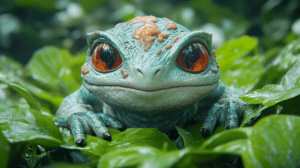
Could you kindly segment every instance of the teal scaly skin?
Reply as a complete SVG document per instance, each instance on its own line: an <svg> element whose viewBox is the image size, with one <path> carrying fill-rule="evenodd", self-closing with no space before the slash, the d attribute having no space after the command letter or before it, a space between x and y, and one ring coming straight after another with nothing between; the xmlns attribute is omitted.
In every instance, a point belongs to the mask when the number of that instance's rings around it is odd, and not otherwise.
<svg viewBox="0 0 300 168"><path fill-rule="evenodd" d="M214 52L211 47L212 35L202 31L191 31L183 26L172 21L167 18L157 18L153 16L135 17L128 22L118 24L112 29L105 31L96 31L87 35L88 47L86 61L80 70L83 83L79 89L64 99L55 115L61 119L55 121L57 126L68 128L71 132L77 145L82 146L86 145L85 134L91 134L107 140L112 139L107 127L111 127L121 130L138 127L149 128L156 128L161 131L167 133L174 129L174 125L183 127L194 121L205 121L200 131L205 135L209 135L213 133L215 126L219 124L224 125L226 129L236 128L247 106L245 102L241 101L238 97L243 94L243 91L225 85L219 81L221 76Z"/></svg>

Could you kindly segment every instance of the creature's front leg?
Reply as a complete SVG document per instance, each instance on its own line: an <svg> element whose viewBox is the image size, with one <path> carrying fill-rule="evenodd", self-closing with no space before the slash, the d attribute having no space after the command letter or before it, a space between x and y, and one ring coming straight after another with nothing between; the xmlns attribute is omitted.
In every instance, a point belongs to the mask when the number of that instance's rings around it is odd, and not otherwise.
<svg viewBox="0 0 300 168"><path fill-rule="evenodd" d="M248 104L244 102L240 99L238 97L243 94L243 91L236 89L232 87L229 87L220 82L219 88L211 95L200 102L198 107L199 113L195 118L199 120L204 119L204 122L201 131L204 136L207 136L212 134L214 130L216 125L224 125L226 130L227 129L237 128L243 116ZM207 105L207 102L212 103L212 105ZM204 104L203 101L207 101Z"/></svg>
<svg viewBox="0 0 300 168"><path fill-rule="evenodd" d="M69 129L74 139L75 143L79 146L84 146L86 143L85 134L95 135L100 138L107 140L111 140L111 136L107 127L108 126L116 129L123 130L125 127L119 120L112 116L108 114L104 113L95 113L93 107L93 106L102 102L99 99L91 94L83 87L81 88L64 99L57 112L56 116L60 117L61 119L56 120L55 123L57 126L62 127Z"/></svg>

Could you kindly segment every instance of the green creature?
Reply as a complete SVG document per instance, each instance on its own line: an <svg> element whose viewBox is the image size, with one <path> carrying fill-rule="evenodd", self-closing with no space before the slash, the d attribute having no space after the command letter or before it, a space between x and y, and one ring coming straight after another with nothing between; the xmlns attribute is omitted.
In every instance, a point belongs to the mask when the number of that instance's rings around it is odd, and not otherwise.
<svg viewBox="0 0 300 168"><path fill-rule="evenodd" d="M68 128L71 132L77 145L82 146L86 145L85 134L91 134L107 140L112 139L107 126L122 130L133 127L156 128L161 131L167 133L174 129L175 125L183 127L195 121L205 121L200 130L204 136L212 134L216 125L221 123L227 129L236 128L247 106L248 105L237 97L242 95L243 91L225 85L219 81L221 76L214 52L211 47L212 35L202 31L192 31L166 18L157 18L153 16L135 17L128 22L118 24L113 28L106 31L96 31L87 35L89 48L87 54L86 61L81 70L82 74L83 84L79 89L64 99L56 114L60 119L55 121L57 126Z"/></svg>

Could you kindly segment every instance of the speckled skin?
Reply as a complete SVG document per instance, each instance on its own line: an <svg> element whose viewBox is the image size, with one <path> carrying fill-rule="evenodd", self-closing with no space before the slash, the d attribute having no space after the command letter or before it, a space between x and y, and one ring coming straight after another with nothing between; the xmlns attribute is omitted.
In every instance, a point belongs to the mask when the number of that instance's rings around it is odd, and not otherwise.
<svg viewBox="0 0 300 168"><path fill-rule="evenodd" d="M201 130L203 134L208 135L212 133L216 124L226 125L226 129L234 128L238 126L238 119L242 116L247 104L240 100L238 96L244 93L242 91L225 85L219 81L221 76L214 52L211 47L211 35L202 31L191 31L179 24L172 22L176 25L176 30L167 28L170 20L166 18L157 18L157 22L153 22L150 24L156 24L161 33L168 34L168 37L158 41L159 35L152 35L155 39L147 50L143 46L140 41L133 37L135 30L147 23L145 22L139 22L132 24L125 22L107 31L98 31L88 34L88 40L89 48L87 52L86 62L83 66L82 74L83 84L81 88L64 99L55 115L63 119L55 121L58 126L66 127L70 129L74 137L75 142L80 146L85 145L84 133L95 134L100 138L109 139L111 138L106 126L110 126L119 129L134 127L156 128L164 132L168 132L173 129L175 125L183 127L193 120L198 121L205 121ZM175 61L180 51L193 42L200 42L206 47L210 55L208 65L206 69L198 73L187 72L177 66ZM100 72L94 68L91 62L90 55L93 46L100 42L104 42L113 46L122 58L122 65L115 70L107 72ZM101 110L97 109L100 107L104 108Z"/></svg>

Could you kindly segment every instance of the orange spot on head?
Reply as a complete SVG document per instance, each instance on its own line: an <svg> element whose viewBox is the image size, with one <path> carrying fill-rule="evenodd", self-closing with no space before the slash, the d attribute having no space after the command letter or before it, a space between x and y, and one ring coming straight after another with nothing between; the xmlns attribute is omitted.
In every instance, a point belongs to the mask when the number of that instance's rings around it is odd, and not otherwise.
<svg viewBox="0 0 300 168"><path fill-rule="evenodd" d="M129 75L124 68L121 70L121 72L123 79L126 79Z"/></svg>
<svg viewBox="0 0 300 168"><path fill-rule="evenodd" d="M157 40L159 42L163 42L164 40L162 37L158 37Z"/></svg>
<svg viewBox="0 0 300 168"><path fill-rule="evenodd" d="M81 72L84 76L85 75L89 73L89 70L86 63L81 67Z"/></svg>
<svg viewBox="0 0 300 168"><path fill-rule="evenodd" d="M168 44L165 48L166 49L171 49L172 48L172 44Z"/></svg>
<svg viewBox="0 0 300 168"><path fill-rule="evenodd" d="M151 22L148 22L143 25L142 25L135 30L133 36L134 39L139 40L139 41L143 48L145 52L146 51L151 47L152 43L155 39L151 36L154 35L159 35L161 32L157 29L157 25Z"/></svg>
<svg viewBox="0 0 300 168"><path fill-rule="evenodd" d="M171 29L176 30L177 28L174 22L169 20L168 22L167 29Z"/></svg>
<svg viewBox="0 0 300 168"><path fill-rule="evenodd" d="M128 25L126 26L128 27L133 24L140 22L156 22L159 20L155 17L150 15L151 16L140 16L133 18L135 19L130 20Z"/></svg>
<svg viewBox="0 0 300 168"><path fill-rule="evenodd" d="M160 37L164 38L168 38L169 36L169 34L162 33L161 32Z"/></svg>
<svg viewBox="0 0 300 168"><path fill-rule="evenodd" d="M160 55L162 51L161 49L157 51L157 55Z"/></svg>
<svg viewBox="0 0 300 168"><path fill-rule="evenodd" d="M171 41L174 42L175 42L182 38L182 36L178 36L180 37L176 37Z"/></svg>
<svg viewBox="0 0 300 168"><path fill-rule="evenodd" d="M163 33L159 34L159 35L157 39L158 42L163 42L164 40L164 38L168 38L170 36L168 34Z"/></svg>

